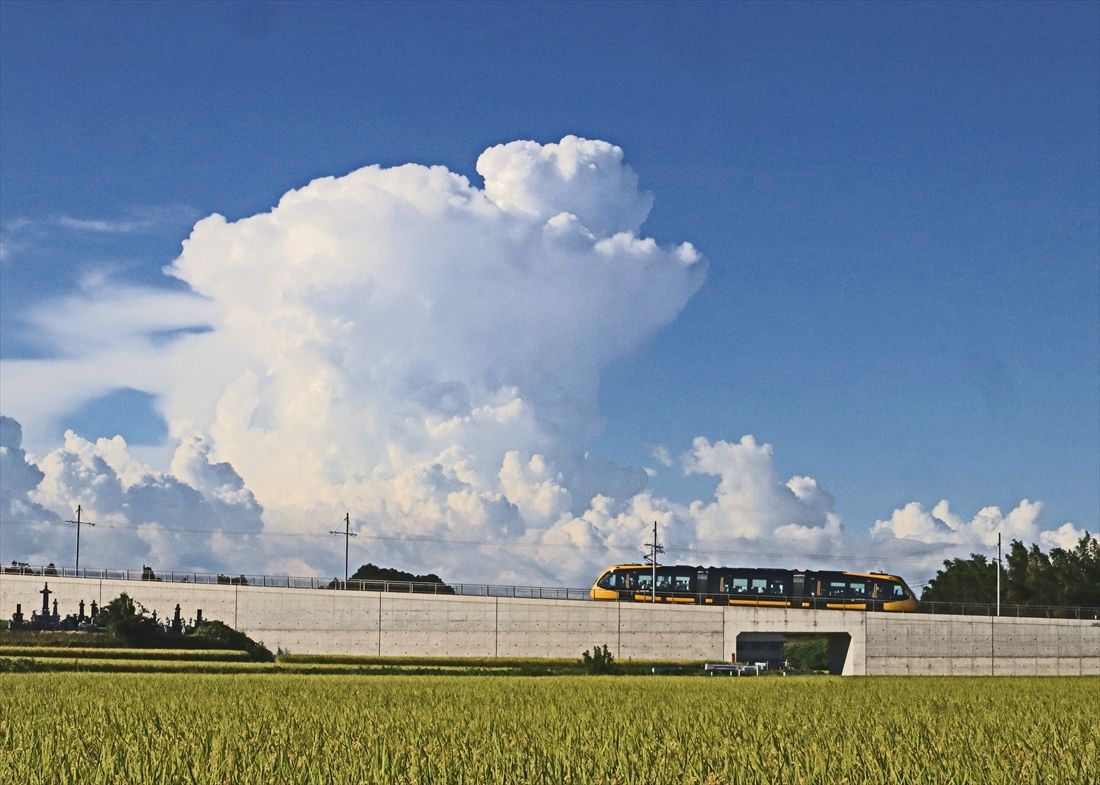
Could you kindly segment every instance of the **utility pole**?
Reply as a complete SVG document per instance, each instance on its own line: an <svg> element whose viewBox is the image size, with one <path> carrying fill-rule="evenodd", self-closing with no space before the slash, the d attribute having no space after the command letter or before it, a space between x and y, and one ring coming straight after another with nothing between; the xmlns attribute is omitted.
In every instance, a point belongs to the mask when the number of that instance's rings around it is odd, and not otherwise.
<svg viewBox="0 0 1100 785"><path fill-rule="evenodd" d="M82 506L78 504L77 511L76 520L67 520L64 522L76 525L76 546L75 569L79 571L80 532L81 525L95 526L94 522L82 520Z"/></svg>
<svg viewBox="0 0 1100 785"><path fill-rule="evenodd" d="M346 589L348 577L348 558L350 538L358 535L350 532L350 513L346 513L345 518L345 531L342 532L334 530L330 530L330 534L345 537L345 555L344 588Z"/></svg>
<svg viewBox="0 0 1100 785"><path fill-rule="evenodd" d="M658 555L664 552L665 548L658 543L657 521L654 521L652 535L652 542L644 543L644 547L649 548L650 552L643 555L646 563L652 566L651 602L655 604L656 600L656 571L658 564Z"/></svg>
<svg viewBox="0 0 1100 785"><path fill-rule="evenodd" d="M998 545L997 568L996 599L996 616L1001 616L1001 574L1002 552L1002 535L998 531Z"/></svg>

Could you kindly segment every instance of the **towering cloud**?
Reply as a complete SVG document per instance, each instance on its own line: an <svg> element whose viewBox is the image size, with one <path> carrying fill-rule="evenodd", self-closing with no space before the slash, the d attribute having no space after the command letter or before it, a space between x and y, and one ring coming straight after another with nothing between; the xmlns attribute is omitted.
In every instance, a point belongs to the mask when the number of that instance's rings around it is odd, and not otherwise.
<svg viewBox="0 0 1100 785"><path fill-rule="evenodd" d="M704 265L690 244L668 249L634 234L652 202L613 145L567 137L557 144L512 143L487 150L478 161L484 190L438 166L367 167L341 178L323 178L284 196L273 211L230 224L217 215L199 222L169 272L219 306L216 330L193 341L193 352L218 359L202 387L217 394L215 406L197 407L192 396L165 395L169 418L185 418L214 437L219 454L241 470L266 504L278 506L377 494L375 483L395 480L403 470L441 455L457 456L478 476L495 477L506 451L517 448L549 457L573 472L585 440L597 431L596 388L600 368L674 317L703 280Z"/></svg>
<svg viewBox="0 0 1100 785"><path fill-rule="evenodd" d="M101 279L86 282L79 334L35 311L30 316L56 357L4 364L5 405L41 434L79 403L80 392L130 387L152 394L177 446L168 472L140 466L120 438L90 442L70 432L63 446L33 458L24 454L16 423L4 421L5 476L0 508L5 520L34 522L34 526L5 528L3 550L43 559L49 555L41 540L11 541L10 531L41 531L80 502L119 531L109 556L194 568L330 570L337 543L323 534L350 510L374 559L472 578L583 582L603 562L632 557L654 520L673 547L761 548L796 555L829 554L842 536L832 497L811 477L780 478L772 463L772 448L747 436L735 443L698 438L682 462L683 471L716 478L713 499L680 505L649 493L647 471L614 465L585 451L600 427L597 392L601 369L674 319L705 279L706 263L691 244L664 245L639 233L653 202L615 145L567 136L557 143L512 142L487 149L476 162L483 186L439 166L366 167L343 176L321 178L286 193L270 211L233 221L216 214L199 221L166 271L190 291L120 289ZM936 533L935 524L897 520L878 527L897 536ZM170 534L162 528L224 530L224 534ZM654 453L665 468L674 463L666 448ZM76 372L82 388L57 384Z"/></svg>

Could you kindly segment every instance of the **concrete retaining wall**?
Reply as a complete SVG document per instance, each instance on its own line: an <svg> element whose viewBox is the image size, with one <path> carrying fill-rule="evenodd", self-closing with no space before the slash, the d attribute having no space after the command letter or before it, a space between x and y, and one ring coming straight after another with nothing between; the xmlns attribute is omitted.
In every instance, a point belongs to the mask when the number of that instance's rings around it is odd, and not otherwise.
<svg viewBox="0 0 1100 785"><path fill-rule="evenodd" d="M726 659L722 609L634 605L615 603L301 589L0 575L0 614L7 619L21 602L25 616L40 608L42 583L47 580L62 616L75 611L79 601L105 603L124 592L162 618L170 618L178 601L184 618L192 618L202 608L204 618L221 620L269 646L297 653L333 653L384 656L454 656L575 658L595 645L607 645L619 659Z"/></svg>
<svg viewBox="0 0 1100 785"><path fill-rule="evenodd" d="M732 607L705 607L343 591L0 575L0 618L9 618L19 602L26 616L40 608L42 583L48 580L62 615L76 611L78 601L105 603L125 592L161 618L170 618L178 601L184 618L192 618L200 607L205 618L221 620L269 646L297 653L330 653L387 656L575 657L595 645L606 644L619 659L684 659L724 661L734 656L738 634L764 632L829 634L838 672L848 675L881 674L1050 674L1073 675L1100 674L1100 622Z"/></svg>
<svg viewBox="0 0 1100 785"><path fill-rule="evenodd" d="M867 621L866 673L871 674L1000 675L1100 675L1100 620L1084 620L957 616L918 614L869 614Z"/></svg>

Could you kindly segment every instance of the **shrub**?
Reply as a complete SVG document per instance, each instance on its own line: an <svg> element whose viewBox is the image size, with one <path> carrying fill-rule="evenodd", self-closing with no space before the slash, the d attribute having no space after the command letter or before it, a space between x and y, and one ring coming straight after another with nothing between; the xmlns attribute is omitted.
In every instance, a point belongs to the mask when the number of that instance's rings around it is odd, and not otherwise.
<svg viewBox="0 0 1100 785"><path fill-rule="evenodd" d="M275 657L266 647L220 621L212 620L205 620L196 626L192 633L194 637L217 642L223 644L228 648L246 651L254 661L273 662Z"/></svg>
<svg viewBox="0 0 1100 785"><path fill-rule="evenodd" d="M31 658L17 657L0 657L0 673L18 673L47 671L51 670L49 665Z"/></svg>
<svg viewBox="0 0 1100 785"><path fill-rule="evenodd" d="M606 644L599 646L595 646L591 651L585 650L582 654L582 665L589 674L602 674L614 672L615 668L614 663L614 657L610 652Z"/></svg>

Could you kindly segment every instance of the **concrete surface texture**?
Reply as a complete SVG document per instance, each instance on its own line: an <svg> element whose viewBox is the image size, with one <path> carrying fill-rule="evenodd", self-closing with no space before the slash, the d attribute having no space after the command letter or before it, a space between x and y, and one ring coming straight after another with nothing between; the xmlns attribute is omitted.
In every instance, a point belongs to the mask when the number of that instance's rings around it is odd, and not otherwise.
<svg viewBox="0 0 1100 785"><path fill-rule="evenodd" d="M177 602L186 620L201 608L204 618L221 620L269 646L297 653L325 653L375 656L528 657L578 658L583 650L606 644L618 659L669 659L727 661L736 657L737 636L743 633L828 633L832 670L847 675L923 674L932 675L1100 675L1100 620L1030 619L734 607L654 606L646 604L412 594L6 575L0 575L0 618L9 618L19 602L26 616L40 608L43 583L48 581L61 615L76 612L78 601L105 603L125 592L161 618L170 618Z"/></svg>

